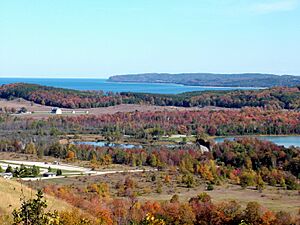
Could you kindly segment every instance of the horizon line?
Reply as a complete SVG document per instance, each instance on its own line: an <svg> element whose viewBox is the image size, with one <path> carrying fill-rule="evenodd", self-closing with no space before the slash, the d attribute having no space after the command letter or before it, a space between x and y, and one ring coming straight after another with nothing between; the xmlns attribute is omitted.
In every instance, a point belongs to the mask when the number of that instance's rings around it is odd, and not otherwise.
<svg viewBox="0 0 300 225"><path fill-rule="evenodd" d="M180 72L176 73L162 72L145 72L141 73L128 73L120 74L108 75L103 77L89 76L76 76L74 77L66 75L65 76L53 75L49 77L27 75L21 76L23 75L3 76L0 75L0 78L26 78L51 79L108 79L113 76L137 75L161 74L177 75L182 74L208 74L227 75L231 75L256 74L267 75L286 76L300 76L300 75L296 74L280 73L275 73L251 72L247 72L227 73L205 72Z"/></svg>

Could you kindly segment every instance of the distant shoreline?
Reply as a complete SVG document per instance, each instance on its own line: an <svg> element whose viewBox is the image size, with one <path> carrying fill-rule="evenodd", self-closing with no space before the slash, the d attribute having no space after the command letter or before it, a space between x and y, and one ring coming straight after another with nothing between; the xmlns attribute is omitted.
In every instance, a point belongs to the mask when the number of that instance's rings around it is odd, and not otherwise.
<svg viewBox="0 0 300 225"><path fill-rule="evenodd" d="M154 84L171 85L185 87L191 87L210 88L238 88L243 89L243 88L247 89L251 88L252 89L265 89L269 87L244 86L224 86L218 85L214 86L210 85L196 85L190 84L192 85L186 84L177 83L165 82L153 82L125 81L117 81L111 80L108 78L68 78L70 77L64 78L60 78L50 77L52 78L38 77L0 77L0 85L6 84L8 83L2 83L1 80L4 79L14 79L31 80L35 79L50 80L88 80L103 81L106 83L111 83L130 84Z"/></svg>
<svg viewBox="0 0 300 225"><path fill-rule="evenodd" d="M294 136L298 137L299 136L300 138L300 134L282 134L278 135L270 134L271 135L265 134L259 134L255 135L257 134L249 135L250 134L246 135L237 135L221 136L213 136L209 137L210 139L223 138L243 138L248 137L252 138L257 137L294 137Z"/></svg>
<svg viewBox="0 0 300 225"><path fill-rule="evenodd" d="M161 83L166 84L174 84L195 87L220 87L243 88L255 88L259 89L268 87L285 86L291 87L300 85L300 76L267 74L257 73L226 74L202 73L182 73L178 74L158 73L147 73L145 74L139 74L117 75L112 76L108 78L108 82L116 82L153 83L157 84Z"/></svg>
<svg viewBox="0 0 300 225"><path fill-rule="evenodd" d="M248 89L250 89L249 88L253 90L260 89L265 89L269 87L265 87L247 86L227 86L217 85L213 86L207 85L202 85L184 84L179 83L163 82L146 82L140 81L142 82L136 81L137 82L127 81L115 81L107 79L107 83L117 83L140 84L163 84L179 86L189 87L193 87L210 88L237 88L244 89L242 88Z"/></svg>
<svg viewBox="0 0 300 225"><path fill-rule="evenodd" d="M239 87L204 85L187 85L175 83L167 83L159 82L161 83L146 82L143 83L139 82L118 82L112 81L108 79L94 79L86 78L88 79L76 78L20 78L0 77L0 86L8 84L19 83L37 84L44 86L60 88L75 90L86 91L99 91L119 93L122 92L145 93L158 94L179 94L187 92L212 91L219 91L242 90L257 90L264 89L264 87Z"/></svg>

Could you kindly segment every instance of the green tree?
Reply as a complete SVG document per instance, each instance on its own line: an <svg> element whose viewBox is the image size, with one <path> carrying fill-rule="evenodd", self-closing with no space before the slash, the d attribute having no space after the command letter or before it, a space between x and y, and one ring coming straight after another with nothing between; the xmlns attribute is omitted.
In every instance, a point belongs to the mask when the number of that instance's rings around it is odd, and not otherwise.
<svg viewBox="0 0 300 225"><path fill-rule="evenodd" d="M13 169L9 164L8 167L7 167L5 172L8 173L13 173Z"/></svg>
<svg viewBox="0 0 300 225"><path fill-rule="evenodd" d="M40 170L39 167L34 166L36 165L33 165L32 170L32 176L36 177L37 176L40 174Z"/></svg>
<svg viewBox="0 0 300 225"><path fill-rule="evenodd" d="M256 173L252 170L246 170L248 171L243 171L240 177L240 183L243 188L246 188L248 186L252 186L256 185L256 179L255 181L256 175Z"/></svg>
<svg viewBox="0 0 300 225"><path fill-rule="evenodd" d="M21 206L19 209L15 209L12 214L13 216L13 225L58 225L60 224L58 214L56 211L52 212L45 212L47 205L46 201L44 199L42 191L39 190L37 194L35 199L23 200L22 201Z"/></svg>
<svg viewBox="0 0 300 225"><path fill-rule="evenodd" d="M26 145L25 149L25 153L28 154L36 154L37 152L35 145L33 142L30 142L30 143Z"/></svg>
<svg viewBox="0 0 300 225"><path fill-rule="evenodd" d="M284 189L288 188L286 186L285 179L282 177L281 176L280 182L280 186Z"/></svg>
<svg viewBox="0 0 300 225"><path fill-rule="evenodd" d="M209 183L207 186L207 190L210 191L214 190L214 188L213 184Z"/></svg>
<svg viewBox="0 0 300 225"><path fill-rule="evenodd" d="M265 184L260 174L258 174L256 180L256 187L259 192L262 192L265 188Z"/></svg>
<svg viewBox="0 0 300 225"><path fill-rule="evenodd" d="M62 170L61 169L57 169L56 174L56 176L61 176L62 174Z"/></svg>
<svg viewBox="0 0 300 225"><path fill-rule="evenodd" d="M182 179L182 183L186 184L187 188L189 188L193 187L194 183L194 178L192 174L186 174L184 175L183 175Z"/></svg>

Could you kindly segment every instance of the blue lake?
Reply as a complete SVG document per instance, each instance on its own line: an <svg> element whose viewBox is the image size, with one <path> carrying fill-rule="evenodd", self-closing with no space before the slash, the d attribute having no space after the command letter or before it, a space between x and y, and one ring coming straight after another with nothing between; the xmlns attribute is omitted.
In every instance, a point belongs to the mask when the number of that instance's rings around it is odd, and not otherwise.
<svg viewBox="0 0 300 225"><path fill-rule="evenodd" d="M172 94L176 94L186 92L194 91L217 90L233 90L238 89L242 90L257 89L259 88L232 87L212 87L192 86L188 86L173 84L137 83L132 83L110 82L105 79L75 79L41 78L0 78L0 85L4 84L22 82L27 83L31 83L49 86L64 88L80 90L102 90L106 92L110 91L115 92L142 92L149 93Z"/></svg>
<svg viewBox="0 0 300 225"><path fill-rule="evenodd" d="M294 146L296 147L300 147L300 136L252 136L250 137L255 137L261 140L263 140L270 141L278 145L287 147ZM90 145L100 147L116 147L126 149L139 148L143 148L143 146L141 145L132 144L128 143L124 144L111 143L104 141L93 141L87 142L89 141L83 142L85 141L81 142L76 142L73 144L82 145ZM225 141L223 140L228 140L232 141L236 138L244 138L241 136L237 136L239 137L220 137L214 138L215 142L220 143ZM179 145L166 145L164 146L172 148L174 147L181 146ZM246 137L248 136L243 136Z"/></svg>
<svg viewBox="0 0 300 225"><path fill-rule="evenodd" d="M114 147L126 149L141 148L143 147L141 145L127 144L123 144L111 143L103 141L88 142L88 141L86 142L76 142L73 144L80 145L90 145L98 147Z"/></svg>
<svg viewBox="0 0 300 225"><path fill-rule="evenodd" d="M261 140L265 140L270 141L278 145L281 145L287 147L293 146L298 147L300 147L300 136L257 136L256 138L260 139ZM222 142L225 140L233 140L237 137L220 137L213 139L218 143Z"/></svg>

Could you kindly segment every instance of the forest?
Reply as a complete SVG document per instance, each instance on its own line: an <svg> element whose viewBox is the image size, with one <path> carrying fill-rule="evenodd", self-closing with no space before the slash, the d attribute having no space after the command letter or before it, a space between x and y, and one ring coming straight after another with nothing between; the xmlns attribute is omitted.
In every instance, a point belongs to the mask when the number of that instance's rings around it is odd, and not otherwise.
<svg viewBox="0 0 300 225"><path fill-rule="evenodd" d="M299 87L276 87L267 89L253 90L214 91L192 92L172 95L141 93L132 93L128 92L116 93L103 93L103 91L81 91L50 87L33 84L17 83L13 84L3 85L0 88L0 98L11 99L16 98L20 98L40 104L44 105L71 108L89 108L104 107L122 104L146 104L162 106L197 107L211 106L229 108L256 107L261 107L269 109L299 109L300 105L300 91Z"/></svg>
<svg viewBox="0 0 300 225"><path fill-rule="evenodd" d="M261 179L263 183L275 186L279 185L290 190L297 190L299 187L296 180L300 178L299 168L300 156L299 148L292 147L288 148L282 147L266 141L262 141L252 138L243 138L233 141L228 141L218 144L213 144L210 152L202 152L198 145L192 146L187 145L170 148L161 146L159 147L150 146L142 149L126 149L107 147L97 147L89 145L76 145L72 144L64 145L54 141L51 142L41 141L34 144L31 142L26 144L19 141L13 140L0 141L0 152L13 152L37 155L40 157L49 156L60 159L77 160L89 161L95 167L116 164L122 164L132 166L146 166L155 167L161 170L167 170L171 167L178 167L181 173L185 175L187 180L181 180L187 185L193 185L193 179L191 174L199 176L211 184L216 185L228 180L245 187L253 185L259 185L258 179ZM29 145L34 145L29 152L28 149Z"/></svg>
<svg viewBox="0 0 300 225"><path fill-rule="evenodd" d="M295 86L300 84L300 80L297 76L285 75L281 76L272 74L250 73L238 74L224 74L202 73L183 73L179 74L157 73L149 73L145 74L139 74L119 75L111 76L108 81L117 82L129 82L152 83L170 83L188 85L201 86L224 87L263 87L286 86Z"/></svg>
<svg viewBox="0 0 300 225"><path fill-rule="evenodd" d="M52 157L69 162L87 161L95 169L115 165L127 165L131 167L150 167L157 168L159 172L144 172L140 176L131 176L125 173L114 183L110 178L102 178L97 181L89 181L90 178L78 178L71 180L70 184L45 182L28 183L28 185L37 188L47 194L67 202L76 208L68 211L50 213L45 211L34 211L34 214L46 214L42 218L52 221L54 217L57 223L49 222L49 224L145 224L213 224L253 225L266 224L283 225L296 224L300 221L298 217L283 210L277 211L270 210L256 202L248 202L245 207L236 201L226 201L214 202L209 194L215 189L228 183L239 186L243 189L253 189L262 194L270 186L280 190L299 190L299 177L300 153L299 148L278 146L270 142L249 138L243 138L218 144L213 144L210 152L201 152L198 146L183 146L171 149L163 147L152 147L140 149L123 149L107 147L96 147L89 145L60 144L49 137L44 140L35 140L35 142L26 142L19 139L1 140L0 145L0 151L13 153L24 154L29 156L36 155L40 158ZM192 197L187 201L183 201L175 192L168 201L143 201L139 198L153 193L158 197L167 188L173 191L180 187L188 190L199 187L199 182L204 182L207 190ZM14 211L13 217L14 221L25 221L28 210L24 212L24 208ZM154 188L150 189L140 187L145 181L148 186L154 184ZM37 204L37 201L29 201L22 204ZM33 222L29 224L34 224L38 218L32 217Z"/></svg>
<svg viewBox="0 0 300 225"><path fill-rule="evenodd" d="M244 108L240 110L216 110L182 111L138 112L120 112L115 114L68 116L56 116L43 119L36 119L29 117L12 117L5 114L0 115L0 130L7 132L14 132L29 133L39 135L44 134L79 134L83 133L92 134L101 134L116 140L120 139L123 135L128 135L136 139L142 139L148 142L154 139L167 135L177 134L192 135L227 136L234 135L281 135L300 134L300 112L294 111L270 110L264 110L260 108Z"/></svg>
<svg viewBox="0 0 300 225"><path fill-rule="evenodd" d="M0 172L11 172L15 180L38 192L36 197L28 200L22 198L20 208L15 208L10 216L0 211L0 224L57 224L64 225L79 224L98 224L163 225L168 224L231 225L287 225L300 223L299 216L295 209L299 195L300 148L293 146L289 147L279 146L271 142L260 140L250 135L300 135L300 117L299 106L299 88L274 88L254 91L196 92L170 96L132 93L108 93L89 91L77 91L24 84L14 84L1 86L1 97L8 99L21 98L42 104L69 107L92 107L96 107L125 103L163 105L194 106L218 106L224 108L202 108L204 109L119 112L114 114L56 115L44 117L25 116L13 114L6 110L0 111L0 155L9 158L49 162L53 161L76 165L83 165L93 171L99 171L124 168L123 172L98 177L79 175L75 177L62 175L65 171L60 171L61 178L39 181L20 181L24 177L36 177L40 170L37 166L0 169ZM133 143L140 147L126 149L116 146L97 146L75 142L90 137L95 141L101 140L110 143ZM43 194L64 202L75 208L69 210L59 211L47 210L47 203L43 199ZM222 190L241 197L245 195L252 196L251 200L239 201L239 197L223 199ZM239 136L231 141L215 143L214 136ZM133 168L142 170L137 175L125 172ZM178 135L182 138L178 141L172 141L169 137ZM28 223L29 213L33 215ZM203 151L203 146L207 147L207 151ZM288 203L292 208L285 208Z"/></svg>

